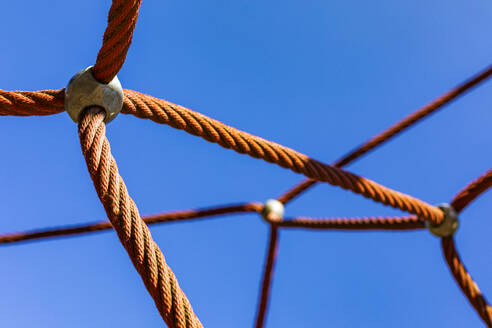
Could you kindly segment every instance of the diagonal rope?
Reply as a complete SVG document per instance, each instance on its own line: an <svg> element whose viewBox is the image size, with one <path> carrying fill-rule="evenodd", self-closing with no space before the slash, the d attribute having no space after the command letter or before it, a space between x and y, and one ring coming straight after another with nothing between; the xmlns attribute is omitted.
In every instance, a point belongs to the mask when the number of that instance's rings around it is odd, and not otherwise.
<svg viewBox="0 0 492 328"><path fill-rule="evenodd" d="M456 211L460 212L474 200L474 199L487 190L492 186L492 169L483 175L478 178L469 184L455 196L451 202L451 204Z"/></svg>
<svg viewBox="0 0 492 328"><path fill-rule="evenodd" d="M108 83L114 78L124 64L128 50L130 46L138 15L141 0L113 0L108 16L108 24L103 37L103 44L97 56L96 62L93 68L94 77L99 81L103 83Z"/></svg>
<svg viewBox="0 0 492 328"><path fill-rule="evenodd" d="M181 289L174 274L167 264L160 249L153 240L148 228L141 218L134 202L130 197L122 178L119 174L116 163L110 152L109 142L105 136L104 111L96 106L85 110L81 115L79 126L79 135L82 149L88 168L91 177L98 195L105 209L109 219L144 283L163 319L169 327L181 328L202 327L183 291Z"/></svg>
<svg viewBox="0 0 492 328"><path fill-rule="evenodd" d="M442 249L445 259L452 274L462 291L466 296L481 318L488 327L492 327L492 308L487 301L472 278L468 273L461 260L456 250L453 238L451 237L446 237L441 239L441 243Z"/></svg>
<svg viewBox="0 0 492 328"><path fill-rule="evenodd" d="M363 144L347 154L333 164L335 167L343 167L354 161L369 152L416 124L451 102L488 78L492 75L492 65L468 79L458 86L452 89L387 129L367 141ZM307 179L295 186L280 196L278 200L285 204L289 202L296 197L316 184L316 180Z"/></svg>
<svg viewBox="0 0 492 328"><path fill-rule="evenodd" d="M267 253L267 257L264 271L262 283L260 300L256 319L256 323L255 327L260 328L264 326L268 305L269 296L271 289L271 282L273 278L273 272L278 249L278 227L274 224L270 224L270 233Z"/></svg>
<svg viewBox="0 0 492 328"><path fill-rule="evenodd" d="M247 154L255 158L260 158L266 161L305 175L310 178L347 189L373 200L416 215L435 224L439 224L443 218L442 212L437 208L408 195L390 189L370 180L332 166L327 165L286 147L233 128L196 112L160 99L129 90L125 90L125 97L123 113L132 114L138 117L150 119L158 123L167 124L177 129L181 129L193 135L199 136L210 142L216 143L225 148L232 149L239 153ZM25 112L27 104L23 102L10 103L4 108L0 109L5 111L10 110L13 114ZM47 94L47 91L30 93L31 96L43 97ZM4 92L5 95L19 95L16 93ZM62 92L58 91L57 96Z"/></svg>
<svg viewBox="0 0 492 328"><path fill-rule="evenodd" d="M216 143L225 148L232 149L239 153L246 154L289 169L313 179L346 189L378 202L416 215L435 224L439 224L443 218L443 214L439 209L413 197L390 189L370 180L332 166L327 165L286 147L239 130L233 128L199 113L193 111L166 101L133 91L125 90L125 99L123 113L132 114L138 117L150 119L155 122L169 125L177 129L181 129L193 135L199 136L210 142Z"/></svg>
<svg viewBox="0 0 492 328"><path fill-rule="evenodd" d="M402 218L324 219L295 218L272 228L270 242L258 319L263 318L257 322L264 322L264 313L260 316L262 309L266 307L274 260L274 252L277 246L277 230L283 224L288 228L300 227L312 229L392 229L401 230L421 228L423 218L437 224L442 220L442 213L435 208L417 199L382 186L372 181L317 161L288 148L235 129L200 114L177 105L129 90L125 90L126 95L124 112L181 129L227 148L267 161L303 174L310 178L279 198L286 203L319 180L351 190L373 200L410 212L419 216ZM197 327L202 326L193 313L172 272L166 265L158 247L153 243L147 228L139 216L135 205L129 197L109 151L109 146L99 125L92 129L88 123L80 137L87 137L90 145L84 152L88 164L96 187L101 198L109 216L113 213L115 222L125 224L116 229L163 317L177 327ZM125 1L125 8L122 2L114 1L106 33L112 37L104 38L103 47L110 45L110 52L100 52L96 66L102 67L100 75L117 73L124 61L138 13L139 2ZM31 92L21 91L8 92L0 90L0 115L26 116L55 114L63 111L64 89ZM334 166L343 166L371 150L438 109L491 75L492 67L473 78L369 141L337 162ZM490 326L490 308L462 264L451 239L442 239L443 251L452 273L465 294L486 323ZM460 211L492 185L492 170L463 189L452 201L453 208ZM104 169L113 171L91 171L91 165L102 159L97 157L110 154L108 158L102 157ZM104 187L111 187L122 199L105 198ZM124 240L124 236L131 238L142 231L144 240ZM113 178L117 177L115 185L109 185L109 180L97 180L108 175ZM148 273L148 267L156 263L159 271ZM67 233L78 233L80 227L68 227ZM168 288L161 282L161 278L170 284ZM171 297L166 305L164 296ZM152 285L156 280L161 284L157 286ZM123 218L131 222L118 221ZM123 36L118 41L116 35ZM95 225L94 230L102 227ZM162 278L165 273L170 275Z"/></svg>
<svg viewBox="0 0 492 328"><path fill-rule="evenodd" d="M452 237L441 238L441 247L447 264L455 280L466 297L488 327L492 327L492 308L480 291L477 285L473 280L467 271L458 254ZM459 213L470 203L492 186L492 170L490 170L470 183L455 196L450 205Z"/></svg>
<svg viewBox="0 0 492 328"><path fill-rule="evenodd" d="M146 216L142 216L143 221L148 225L160 223L165 223L187 221L197 219L215 217L230 214L234 214L256 212L261 212L263 205L259 203L244 203L242 204L216 207L193 210L183 210ZM110 222L105 221L94 223L68 226L44 229L0 235L0 245L10 245L16 243L30 241L41 240L56 237L65 237L109 230L113 228Z"/></svg>
<svg viewBox="0 0 492 328"><path fill-rule="evenodd" d="M371 139L351 152L344 156L333 164L336 167L342 167L348 164L384 143L428 116L452 101L492 75L492 66L489 67L420 109ZM382 224L381 219L351 220L342 219L330 220L315 220L303 218L299 218L293 220L281 222L287 227L299 227L315 229L368 229L372 228L377 229L394 229L398 227L412 229L415 223L401 223L390 225L389 222L397 223L388 219ZM318 181L311 179L307 179L290 189L276 199L285 204L315 185ZM269 287L262 286L260 301L258 305L258 312L263 313L268 305L269 295ZM268 276L272 275L271 271L275 263L269 263L270 255L270 249L267 255L267 260L264 272L264 281L266 281ZM262 328L264 324L264 319L258 322L257 328ZM418 222L419 228L424 227L423 222Z"/></svg>

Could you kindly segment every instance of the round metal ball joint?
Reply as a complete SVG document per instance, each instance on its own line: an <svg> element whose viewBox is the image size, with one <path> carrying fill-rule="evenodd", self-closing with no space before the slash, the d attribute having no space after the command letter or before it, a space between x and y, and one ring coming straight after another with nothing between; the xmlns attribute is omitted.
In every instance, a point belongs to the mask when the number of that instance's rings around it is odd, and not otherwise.
<svg viewBox="0 0 492 328"><path fill-rule="evenodd" d="M101 83L95 79L92 73L92 65L82 70L72 77L65 91L65 101L64 105L65 109L74 122L78 123L80 114L85 108L93 106L101 107L106 112L106 116L104 122L108 123L114 119L121 110L123 105L123 91L117 76L107 84Z"/></svg>
<svg viewBox="0 0 492 328"><path fill-rule="evenodd" d="M279 201L275 199L271 199L267 200L261 213L262 217L268 222L275 221L280 221L283 219L284 211L284 204Z"/></svg>
<svg viewBox="0 0 492 328"><path fill-rule="evenodd" d="M444 215L444 220L439 225L435 225L426 221L426 226L430 232L436 236L441 237L448 237L453 235L456 231L459 225L458 214L453 208L452 206L446 203L444 203L437 206L443 211Z"/></svg>

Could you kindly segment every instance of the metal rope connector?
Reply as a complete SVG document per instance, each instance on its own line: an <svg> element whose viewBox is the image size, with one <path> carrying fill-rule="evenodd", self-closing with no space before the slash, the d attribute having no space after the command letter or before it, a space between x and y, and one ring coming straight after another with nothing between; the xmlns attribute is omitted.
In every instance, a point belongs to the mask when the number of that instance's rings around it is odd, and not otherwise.
<svg viewBox="0 0 492 328"><path fill-rule="evenodd" d="M271 199L267 200L261 213L262 217L268 222L277 222L282 220L283 219L284 211L284 207L283 203L275 199Z"/></svg>
<svg viewBox="0 0 492 328"><path fill-rule="evenodd" d="M64 105L65 109L74 122L78 123L80 114L86 107L97 106L105 110L106 114L104 122L108 123L114 119L121 110L123 105L123 91L120 82L116 76L107 84L101 83L95 79L92 73L92 65L75 74L71 79L65 91L65 100Z"/></svg>
<svg viewBox="0 0 492 328"><path fill-rule="evenodd" d="M427 221L425 222L426 226L430 232L436 236L441 237L448 237L453 235L456 231L459 225L458 214L453 208L452 206L446 203L436 205L443 211L444 215L444 219L439 225L435 225Z"/></svg>

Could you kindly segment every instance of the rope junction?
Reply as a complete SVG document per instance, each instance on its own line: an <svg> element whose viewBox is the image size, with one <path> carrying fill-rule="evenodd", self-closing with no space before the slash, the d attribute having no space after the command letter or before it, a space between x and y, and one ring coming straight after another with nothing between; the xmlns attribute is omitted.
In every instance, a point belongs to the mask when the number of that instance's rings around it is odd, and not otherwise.
<svg viewBox="0 0 492 328"><path fill-rule="evenodd" d="M347 165L414 125L451 102L492 75L492 65L366 142L330 166L289 148L233 128L199 113L172 103L130 90L123 90L124 95L122 113L168 125L240 153L264 160L304 175L309 178L273 200L269 200L265 205L255 202L193 210L185 210L141 217L136 205L129 195L110 150L110 144L105 135L105 110L96 104L85 107L79 116L78 129L83 154L94 186L110 221L83 225L37 230L0 236L0 244L7 245L21 242L114 229L143 281L165 323L170 327L183 328L202 327L171 269L166 263L163 253L153 240L147 225L151 224L192 220L234 214L255 212L262 216L270 227L270 235L256 320L256 328L264 327L278 243L279 229L295 228L325 230L389 230L393 231L430 229L444 225L448 217L445 210L342 169ZM398 217L336 218L283 218L283 207L318 182L325 182L359 194L382 204L399 209L414 215ZM108 25L92 73L95 80L104 85L113 80L123 65L131 42L138 15L140 0L113 0L108 17ZM29 92L25 91L0 91L0 116L42 116L56 114L65 111L65 89ZM492 328L492 309L465 268L456 250L453 238L454 229L441 238L442 252L451 272L461 290L487 326ZM492 169L468 185L451 200L448 209L457 215L476 198L492 186Z"/></svg>

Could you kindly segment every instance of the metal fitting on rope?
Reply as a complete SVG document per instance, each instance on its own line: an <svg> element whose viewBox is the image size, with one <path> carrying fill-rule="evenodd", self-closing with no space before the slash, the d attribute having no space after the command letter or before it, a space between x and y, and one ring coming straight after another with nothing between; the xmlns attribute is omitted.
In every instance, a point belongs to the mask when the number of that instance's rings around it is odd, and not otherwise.
<svg viewBox="0 0 492 328"><path fill-rule="evenodd" d="M280 221L283 219L284 211L284 207L283 203L275 199L270 199L266 201L266 202L261 213L262 217L268 222L272 222Z"/></svg>
<svg viewBox="0 0 492 328"><path fill-rule="evenodd" d="M107 84L101 83L95 79L92 73L92 66L89 66L73 76L69 82L65 90L65 101L64 105L65 109L74 122L78 123L80 114L86 107L96 106L100 107L106 112L106 116L104 122L108 123L114 119L121 110L123 105L123 91L120 82L116 76Z"/></svg>
<svg viewBox="0 0 492 328"><path fill-rule="evenodd" d="M459 225L458 214L453 208L452 206L444 202L443 204L436 205L443 211L444 215L444 219L439 225L435 225L426 221L426 226L430 232L436 236L441 237L448 237L453 235L456 231Z"/></svg>

